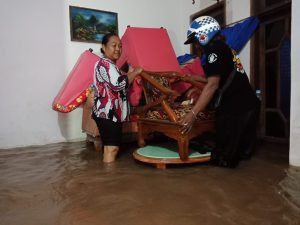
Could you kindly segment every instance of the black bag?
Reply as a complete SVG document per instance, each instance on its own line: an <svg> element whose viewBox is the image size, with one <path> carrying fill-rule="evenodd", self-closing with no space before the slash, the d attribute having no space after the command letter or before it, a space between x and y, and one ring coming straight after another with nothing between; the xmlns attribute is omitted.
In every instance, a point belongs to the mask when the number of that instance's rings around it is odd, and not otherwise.
<svg viewBox="0 0 300 225"><path fill-rule="evenodd" d="M222 92L219 91L221 90L217 90L214 96L212 101L211 102L211 107L209 107L213 110L217 110L215 109L219 108L221 102L222 96Z"/></svg>

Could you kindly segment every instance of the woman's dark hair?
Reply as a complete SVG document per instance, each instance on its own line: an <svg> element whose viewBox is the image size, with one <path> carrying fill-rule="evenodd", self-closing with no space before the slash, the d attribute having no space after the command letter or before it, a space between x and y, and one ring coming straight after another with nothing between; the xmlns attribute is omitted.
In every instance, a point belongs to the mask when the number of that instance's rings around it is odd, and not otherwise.
<svg viewBox="0 0 300 225"><path fill-rule="evenodd" d="M222 34L219 32L218 35L217 33L213 39L214 40L220 40L226 42L226 37Z"/></svg>
<svg viewBox="0 0 300 225"><path fill-rule="evenodd" d="M107 44L110 38L114 36L119 36L117 34L113 33L108 33L104 35L102 39L102 44L101 42L102 46ZM102 48L100 50L102 51L100 52L104 54L104 52Z"/></svg>

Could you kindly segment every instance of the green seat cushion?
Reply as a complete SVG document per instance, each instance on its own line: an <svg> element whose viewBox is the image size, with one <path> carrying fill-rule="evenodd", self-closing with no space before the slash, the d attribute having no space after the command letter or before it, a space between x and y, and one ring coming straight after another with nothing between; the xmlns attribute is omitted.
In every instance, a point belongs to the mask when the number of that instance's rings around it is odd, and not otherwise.
<svg viewBox="0 0 300 225"><path fill-rule="evenodd" d="M138 154L145 157L154 158L160 158L179 159L180 157L178 153L178 148L176 144L170 143L166 143L168 144L158 145L148 145L144 147L140 148L136 151L137 153ZM210 152L208 152L204 154L199 153L198 151L194 149L190 149L189 152L189 158L207 157L210 156Z"/></svg>

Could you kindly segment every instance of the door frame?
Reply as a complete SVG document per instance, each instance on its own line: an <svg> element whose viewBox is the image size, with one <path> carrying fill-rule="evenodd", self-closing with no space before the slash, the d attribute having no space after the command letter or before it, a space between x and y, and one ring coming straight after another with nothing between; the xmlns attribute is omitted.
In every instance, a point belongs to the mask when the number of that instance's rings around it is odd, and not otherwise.
<svg viewBox="0 0 300 225"><path fill-rule="evenodd" d="M265 65L265 60L263 48L260 45L260 43L264 43L265 34L261 32L265 32L260 27L255 34L251 42L250 46L251 50L250 57L250 81L252 85L255 89L264 90L266 84L265 67L261 66L260 67L257 65ZM261 0L251 0L251 15L256 15L259 19L261 21L261 25L265 25L279 20L285 19L287 14L291 19L291 0L285 0L271 7L263 7L262 4L263 4ZM286 137L282 138L269 136L266 135L266 119L265 115L267 111L270 112L273 110L267 110L265 101L266 97L265 95L265 91L262 91L262 105L260 115L260 124L258 132L261 139L274 142L287 143L289 142L289 120L287 120L279 113L283 120L285 124L285 130L284 130ZM278 81L276 89L278 94L280 87ZM278 97L277 101L281 100Z"/></svg>

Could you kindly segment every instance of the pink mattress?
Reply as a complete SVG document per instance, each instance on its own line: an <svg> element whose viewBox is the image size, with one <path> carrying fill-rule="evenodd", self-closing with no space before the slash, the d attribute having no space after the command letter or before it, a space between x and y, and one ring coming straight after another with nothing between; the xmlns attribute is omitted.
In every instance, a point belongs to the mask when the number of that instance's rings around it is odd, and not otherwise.
<svg viewBox="0 0 300 225"><path fill-rule="evenodd" d="M90 92L90 88L93 82L94 68L95 64L99 59L100 57L87 50L81 54L77 62L68 76L57 95L54 99L52 105L53 110L55 110L59 112L66 113L70 112L82 104L86 100L88 95Z"/></svg>
<svg viewBox="0 0 300 225"><path fill-rule="evenodd" d="M192 64L188 65L182 69L179 64L174 50L166 29L162 28L150 28L128 27L121 39L122 41L123 51L121 56L117 63L120 68L125 64L129 64L133 67L141 66L144 70L154 72L176 72L180 74L187 74L205 76L199 59L194 61ZM131 105L136 106L138 105L142 94L142 85L140 77L136 77L129 91L129 98ZM185 82L180 82L172 86L173 89L182 93L188 89L191 85Z"/></svg>

